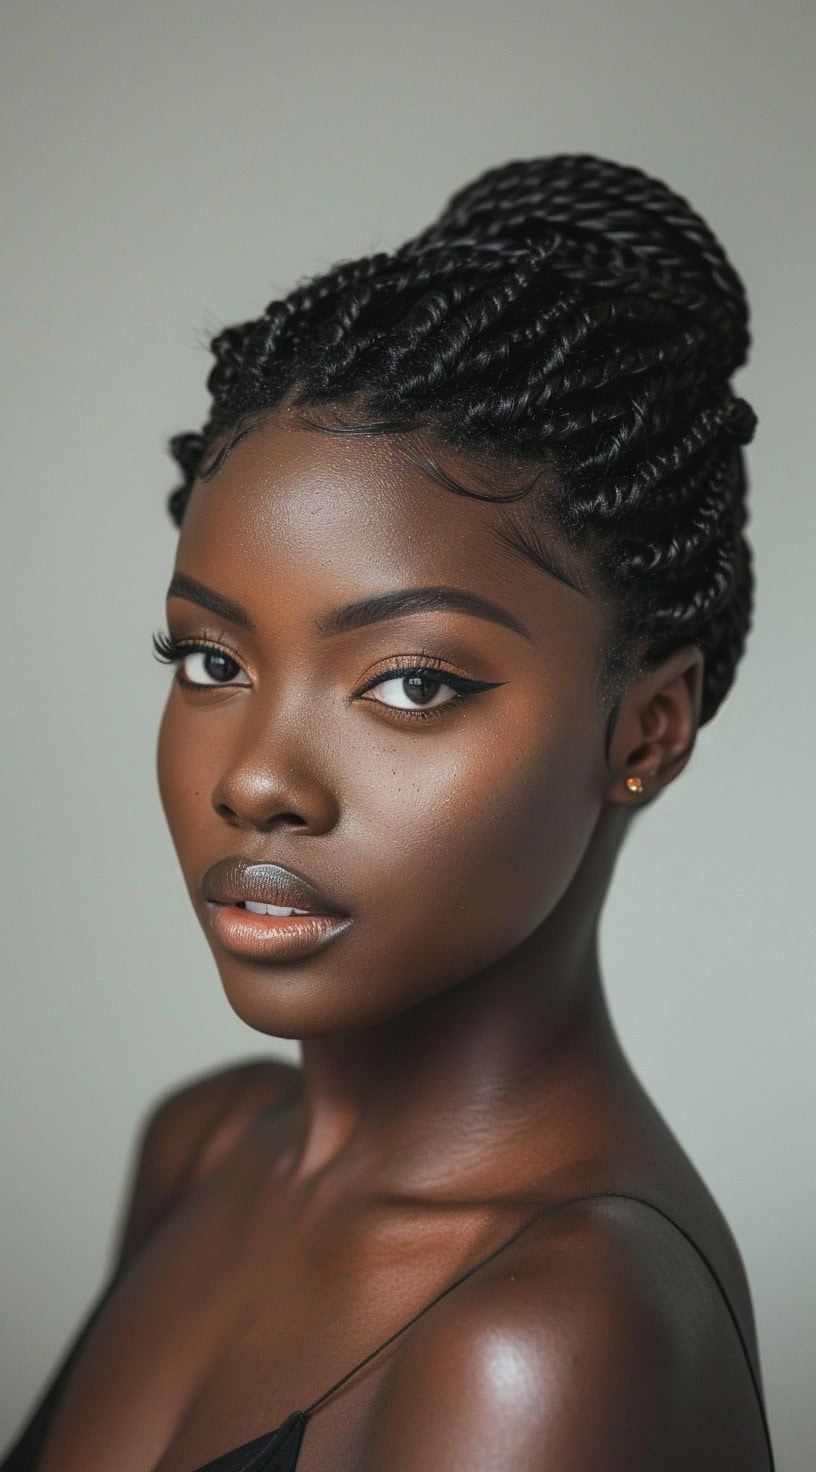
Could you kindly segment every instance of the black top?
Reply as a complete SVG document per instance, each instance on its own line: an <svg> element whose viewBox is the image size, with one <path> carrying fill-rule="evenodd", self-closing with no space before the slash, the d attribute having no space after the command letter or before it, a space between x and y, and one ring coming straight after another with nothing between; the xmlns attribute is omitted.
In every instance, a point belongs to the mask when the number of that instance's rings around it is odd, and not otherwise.
<svg viewBox="0 0 816 1472"><path fill-rule="evenodd" d="M730 1300L716 1271L703 1251L680 1224L652 1202L622 1191L603 1191L577 1196L545 1206L495 1248L438 1293L415 1314L302 1411L293 1411L279 1427L237 1447L199 1468L196 1472L294 1472L309 1416L354 1375L409 1329L442 1299L484 1267L545 1216L582 1201L632 1200L663 1217L688 1241L705 1264L722 1296L740 1342L756 1395L768 1448L768 1465L773 1472L773 1453L762 1395L746 1342ZM18 1441L0 1467L0 1472L36 1472L37 1460L67 1377L87 1333L118 1281L115 1275L85 1321L59 1370Z"/></svg>

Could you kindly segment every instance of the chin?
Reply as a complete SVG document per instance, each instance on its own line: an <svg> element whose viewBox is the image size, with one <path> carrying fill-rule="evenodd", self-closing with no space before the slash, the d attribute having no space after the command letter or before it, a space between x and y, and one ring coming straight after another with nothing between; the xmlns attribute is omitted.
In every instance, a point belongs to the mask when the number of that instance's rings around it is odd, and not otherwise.
<svg viewBox="0 0 816 1472"><path fill-rule="evenodd" d="M317 967L304 961L273 966L234 961L231 957L228 963L219 962L219 971L227 1000L238 1017L257 1032L271 1036L297 1040L337 1037L357 1032L383 1021L400 1008L381 999L386 1005L376 1006L370 989L351 997L348 987L335 978L317 975Z"/></svg>

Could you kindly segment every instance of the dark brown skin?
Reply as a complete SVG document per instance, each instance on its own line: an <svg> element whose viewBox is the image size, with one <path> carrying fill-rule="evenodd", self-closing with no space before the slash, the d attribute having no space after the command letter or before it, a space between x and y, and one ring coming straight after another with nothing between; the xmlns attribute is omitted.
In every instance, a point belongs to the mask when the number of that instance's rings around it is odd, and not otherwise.
<svg viewBox="0 0 816 1472"><path fill-rule="evenodd" d="M181 532L176 569L247 610L254 633L179 596L167 602L171 634L218 643L240 664L245 684L189 691L174 683L159 739L160 792L186 880L234 1011L260 1033L304 1039L302 1071L264 1060L188 1085L155 1112L145 1137L123 1241L121 1278L83 1347L49 1434L40 1472L190 1472L306 1405L453 1279L547 1203L590 1192L634 1192L667 1209L708 1253L731 1296L753 1351L750 1302L736 1249L714 1203L623 1059L604 1005L597 955L597 921L631 813L680 774L695 744L702 658L690 647L628 683L606 752L607 715L596 686L609 616L602 602L538 570L497 539L498 508L440 490L387 439L322 435L283 411L236 447L211 483L196 487ZM297 1472L722 1472L766 1467L760 1420L739 1341L711 1276L683 1235L647 1208L610 1200L556 1209L436 1308L310 1420ZM292 866L340 901L353 923L321 953L290 964L248 963L227 954L212 935L198 885L207 867L230 854ZM314 626L334 608L389 590L440 585L463 589L502 605L528 634L461 611L422 612L323 638ZM389 709L395 685L356 694L371 674L434 655L451 672L495 685L425 716ZM684 986L677 958L654 958L654 988ZM469 468L451 453L446 464L464 478ZM630 776L642 778L643 798L626 789Z"/></svg>

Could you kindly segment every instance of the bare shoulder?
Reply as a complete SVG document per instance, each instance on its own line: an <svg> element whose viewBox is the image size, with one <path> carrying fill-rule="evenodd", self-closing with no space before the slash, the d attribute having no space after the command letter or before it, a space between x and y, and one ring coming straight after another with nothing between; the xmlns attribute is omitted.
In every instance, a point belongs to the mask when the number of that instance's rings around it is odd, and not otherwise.
<svg viewBox="0 0 816 1472"><path fill-rule="evenodd" d="M269 1059L254 1059L232 1064L190 1079L165 1094L148 1111L137 1140L128 1196L119 1235L118 1259L121 1265L135 1250L179 1187L198 1179L216 1167L232 1143L256 1116L285 1098L296 1086L300 1071L295 1066Z"/></svg>
<svg viewBox="0 0 816 1472"><path fill-rule="evenodd" d="M414 1472L431 1464L476 1472L679 1472L693 1465L700 1472L720 1472L738 1465L746 1472L765 1468L762 1430L750 1380L728 1312L706 1268L682 1234L646 1207L631 1212L612 1200L571 1206L539 1223L433 1309L409 1335L391 1363L359 1472Z"/></svg>

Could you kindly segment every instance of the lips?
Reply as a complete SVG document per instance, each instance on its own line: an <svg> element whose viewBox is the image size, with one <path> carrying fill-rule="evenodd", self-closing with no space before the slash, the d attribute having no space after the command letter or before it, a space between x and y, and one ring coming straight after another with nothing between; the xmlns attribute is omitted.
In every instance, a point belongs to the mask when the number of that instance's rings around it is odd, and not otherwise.
<svg viewBox="0 0 816 1472"><path fill-rule="evenodd" d="M237 856L218 861L203 876L200 889L207 906L210 927L223 948L241 960L277 962L293 961L313 954L347 929L352 922L348 913L303 876L278 864L250 862Z"/></svg>
<svg viewBox="0 0 816 1472"><path fill-rule="evenodd" d="M277 909L303 911L313 915L347 916L347 912L303 876L279 864L250 862L240 857L230 857L218 861L207 870L201 881L201 896L210 903L232 905L258 905L273 906Z"/></svg>

